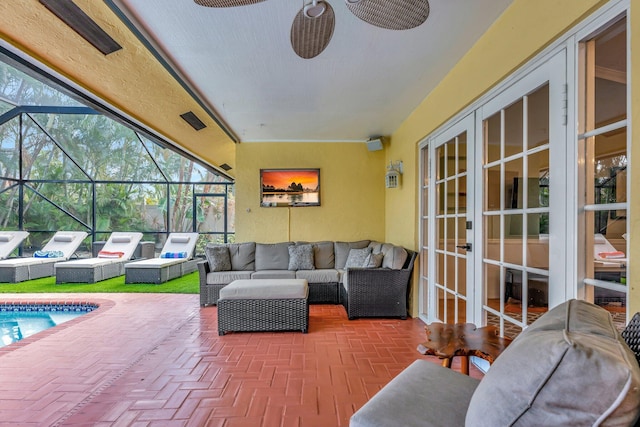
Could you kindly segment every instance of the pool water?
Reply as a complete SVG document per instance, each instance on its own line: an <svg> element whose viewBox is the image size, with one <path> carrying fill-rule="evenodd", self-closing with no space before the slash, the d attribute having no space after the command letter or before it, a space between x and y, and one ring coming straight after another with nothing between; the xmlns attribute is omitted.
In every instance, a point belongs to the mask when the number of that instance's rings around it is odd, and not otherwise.
<svg viewBox="0 0 640 427"><path fill-rule="evenodd" d="M95 310L98 306L94 304L0 304L0 348L21 340L42 331L53 327Z"/></svg>

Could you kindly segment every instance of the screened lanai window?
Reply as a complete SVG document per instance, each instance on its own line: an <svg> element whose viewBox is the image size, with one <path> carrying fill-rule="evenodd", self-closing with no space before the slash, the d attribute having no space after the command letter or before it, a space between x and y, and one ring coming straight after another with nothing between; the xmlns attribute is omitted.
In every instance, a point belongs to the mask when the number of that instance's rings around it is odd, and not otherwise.
<svg viewBox="0 0 640 427"><path fill-rule="evenodd" d="M200 232L200 238L196 250L201 255L206 242L229 242L234 240L234 200L233 183L209 167L183 155L165 142L141 129L137 129L84 105L80 96L67 94L56 86L19 70L20 66L0 54L0 172L0 230L28 230L30 235L23 249L28 252L39 248L57 230L88 231L90 236L84 243L84 249L89 251L93 241L105 240L112 231L142 231L146 241L154 241L159 252L169 232Z"/></svg>

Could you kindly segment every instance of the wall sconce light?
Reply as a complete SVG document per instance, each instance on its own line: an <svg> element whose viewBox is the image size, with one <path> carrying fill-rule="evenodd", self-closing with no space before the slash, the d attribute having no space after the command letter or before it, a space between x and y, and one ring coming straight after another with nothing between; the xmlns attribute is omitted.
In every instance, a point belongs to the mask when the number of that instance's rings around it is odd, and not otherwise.
<svg viewBox="0 0 640 427"><path fill-rule="evenodd" d="M386 188L397 188L400 184L400 179L403 172L403 162L399 161L395 162L391 161L387 167L387 172L385 178L385 184Z"/></svg>

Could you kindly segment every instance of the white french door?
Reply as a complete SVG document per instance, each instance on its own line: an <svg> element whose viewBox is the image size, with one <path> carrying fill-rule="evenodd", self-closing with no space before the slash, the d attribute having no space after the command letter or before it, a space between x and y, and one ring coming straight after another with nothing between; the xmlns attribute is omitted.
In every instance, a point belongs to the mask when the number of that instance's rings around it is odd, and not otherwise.
<svg viewBox="0 0 640 427"><path fill-rule="evenodd" d="M490 99L464 118L427 140L421 147L421 207L420 226L421 240L420 313L424 321L470 322L480 325L495 324L503 335L515 336L543 311L567 299L566 243L569 239L566 218L567 171L566 92L566 53L562 50Z"/></svg>
<svg viewBox="0 0 640 427"><path fill-rule="evenodd" d="M473 273L473 213L474 199L471 191L472 185L473 156L475 143L473 114L431 139L422 147L421 168L423 179L421 190L421 267L421 304L420 311L428 322L436 320L451 323L466 322L473 318L473 305L469 299L469 291L474 289Z"/></svg>
<svg viewBox="0 0 640 427"><path fill-rule="evenodd" d="M478 251L476 275L481 278L475 302L480 309L475 323L498 325L502 335L514 337L542 313L567 299L566 243L569 239L566 218L567 173L566 166L566 56L563 50L493 98L477 110L476 121L480 152L476 180L476 194L483 194L478 199L477 211L478 233L483 245Z"/></svg>

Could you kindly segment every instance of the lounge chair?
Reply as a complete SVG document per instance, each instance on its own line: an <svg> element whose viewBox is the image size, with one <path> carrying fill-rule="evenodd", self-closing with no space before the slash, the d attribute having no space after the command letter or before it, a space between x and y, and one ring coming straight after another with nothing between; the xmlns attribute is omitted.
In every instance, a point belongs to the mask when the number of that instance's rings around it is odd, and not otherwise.
<svg viewBox="0 0 640 427"><path fill-rule="evenodd" d="M192 260L193 254L198 237L198 233L171 233L161 251L160 258L155 258L132 262L125 264L125 283L148 283L159 284L195 271L197 268L197 261Z"/></svg>
<svg viewBox="0 0 640 427"><path fill-rule="evenodd" d="M122 275L124 274L124 264L131 259L136 248L142 237L142 233L138 232L113 232L98 255L98 257L55 263L56 283L93 283Z"/></svg>
<svg viewBox="0 0 640 427"><path fill-rule="evenodd" d="M12 253L22 242L29 234L28 232L24 231L0 231L0 260L8 258Z"/></svg>
<svg viewBox="0 0 640 427"><path fill-rule="evenodd" d="M75 252L88 234L84 232L58 231L40 251L36 251L33 257L13 258L0 261L0 282L4 282L15 283L45 277L53 276L55 272L54 265L59 262L68 260Z"/></svg>

